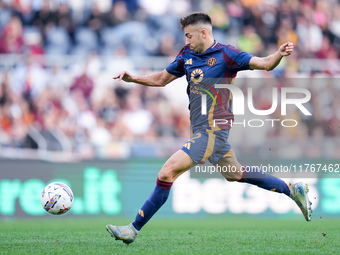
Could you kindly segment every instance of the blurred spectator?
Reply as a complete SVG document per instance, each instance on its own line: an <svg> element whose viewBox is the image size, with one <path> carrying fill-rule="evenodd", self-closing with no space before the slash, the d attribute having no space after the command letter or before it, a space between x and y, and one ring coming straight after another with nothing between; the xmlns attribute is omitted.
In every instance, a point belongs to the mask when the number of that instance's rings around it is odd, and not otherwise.
<svg viewBox="0 0 340 255"><path fill-rule="evenodd" d="M332 18L329 23L329 29L332 34L336 38L332 41L336 41L336 46L339 53L340 47L340 5L337 5L332 7L333 15L332 13Z"/></svg>
<svg viewBox="0 0 340 255"><path fill-rule="evenodd" d="M316 0L315 5L313 12L313 17L314 23L318 26L324 31L327 29L328 29L328 25L330 20L331 15L331 11L332 9L330 5L330 2L325 0Z"/></svg>
<svg viewBox="0 0 340 255"><path fill-rule="evenodd" d="M11 53L18 54L23 52L23 29L21 20L17 16L13 16L10 20L8 24L2 29L0 41L0 53L4 53L9 54Z"/></svg>
<svg viewBox="0 0 340 255"><path fill-rule="evenodd" d="M323 35L322 34L322 30L318 26L314 24L310 17L306 17L301 15L298 19L297 23L297 27L296 29L298 37L299 42L298 45L299 52L300 52L302 56L312 57L314 52L315 53L321 48Z"/></svg>
<svg viewBox="0 0 340 255"><path fill-rule="evenodd" d="M40 10L36 10L32 19L32 25L38 28L40 31L43 37L44 41L45 41L46 28L51 25L56 24L56 20L55 13L51 10L50 5L50 0L43 0L43 4Z"/></svg>
<svg viewBox="0 0 340 255"><path fill-rule="evenodd" d="M331 103L330 108L330 117L329 115L328 119L324 119L323 127L326 132L326 135L333 136L339 136L340 134L340 105L339 100L334 99ZM340 95L339 91L336 96L338 96Z"/></svg>
<svg viewBox="0 0 340 255"><path fill-rule="evenodd" d="M56 25L65 29L68 33L73 41L74 43L74 36L75 24L72 18L70 9L67 3L65 2L61 2L55 14L56 24Z"/></svg>
<svg viewBox="0 0 340 255"><path fill-rule="evenodd" d="M141 0L137 1L139 2L141 9L150 15L154 15L161 16L167 13L169 9L171 2L170 0L157 1L149 0Z"/></svg>
<svg viewBox="0 0 340 255"><path fill-rule="evenodd" d="M9 111L11 104L10 96L9 81L9 75L5 74L3 78L0 88L0 144L9 143L10 139L10 134L12 126L11 116Z"/></svg>
<svg viewBox="0 0 340 255"><path fill-rule="evenodd" d="M213 25L214 29L214 33L217 29L224 31L226 31L229 25L229 17L226 11L224 6L220 4L217 4L213 6L213 7L208 13L212 20Z"/></svg>
<svg viewBox="0 0 340 255"><path fill-rule="evenodd" d="M322 43L321 48L317 51L315 55L317 58L324 59L338 59L338 53L334 47L330 42L329 38L327 37L323 37L322 39Z"/></svg>
<svg viewBox="0 0 340 255"><path fill-rule="evenodd" d="M131 20L131 17L129 12L127 8L127 4L126 1L115 1L115 2L112 7L112 9L108 12L107 12L103 18L106 25L110 27L113 27L120 24L128 21Z"/></svg>
<svg viewBox="0 0 340 255"><path fill-rule="evenodd" d="M23 36L25 47L25 53L35 55L42 55L46 52L44 52L43 40L42 36L39 31L36 27L28 26L26 26L24 30L24 34Z"/></svg>
<svg viewBox="0 0 340 255"><path fill-rule="evenodd" d="M28 55L25 60L25 62L21 63L15 67L12 71L11 77L11 81L10 85L13 92L20 95L24 95L25 98L29 98L33 97L34 98L38 97L42 90L46 87L47 79L46 73L44 69L34 56L35 55Z"/></svg>
<svg viewBox="0 0 340 255"><path fill-rule="evenodd" d="M232 33L240 34L239 33L239 31L242 29L243 25L243 18L245 15L246 10L242 6L239 2L231 1L226 4L226 12L227 14L230 18L230 26L229 24Z"/></svg>
<svg viewBox="0 0 340 255"><path fill-rule="evenodd" d="M139 0L112 0L114 6L117 2L124 2L129 13L133 15L139 10Z"/></svg>
<svg viewBox="0 0 340 255"><path fill-rule="evenodd" d="M299 44L298 43L298 36L294 29L293 30L293 25L291 21L287 19L284 19L277 30L277 35L278 41L277 45L279 46L286 42L291 42L295 45Z"/></svg>
<svg viewBox="0 0 340 255"><path fill-rule="evenodd" d="M104 119L99 116L97 116L97 120L96 121L97 125L91 130L90 135L90 142L99 149L107 146L111 143L112 139L112 136L108 128L107 129L107 124Z"/></svg>
<svg viewBox="0 0 340 255"><path fill-rule="evenodd" d="M255 29L251 26L245 26L243 32L238 41L239 41L238 45L240 50L245 51L254 55L259 55L262 49L263 45L261 39L255 31Z"/></svg>
<svg viewBox="0 0 340 255"><path fill-rule="evenodd" d="M97 115L107 123L108 125L113 126L117 120L119 113L120 108L119 107L115 93L110 87L109 89L107 89L105 94L99 103L97 107Z"/></svg>
<svg viewBox="0 0 340 255"><path fill-rule="evenodd" d="M164 33L161 38L159 52L155 54L159 56L164 56L175 57L178 53L174 47L173 47L175 44L175 38L173 34L169 33Z"/></svg>
<svg viewBox="0 0 340 255"><path fill-rule="evenodd" d="M83 74L82 74L78 77L76 77L70 89L71 92L77 90L79 90L83 95L86 100L89 101L92 91L94 87L94 83L92 79L92 77L91 79L85 71Z"/></svg>
<svg viewBox="0 0 340 255"><path fill-rule="evenodd" d="M134 136L139 137L147 133L153 120L153 116L151 115L149 111L145 110L142 106L142 103L137 93L130 92L128 96L126 98L126 105L123 113L122 114L122 119L124 124Z"/></svg>
<svg viewBox="0 0 340 255"><path fill-rule="evenodd" d="M104 15L99 8L97 4L94 4L91 9L91 11L90 15L86 21L85 25L91 29L91 30L95 31L98 38L99 40L100 38L100 32L102 28L106 25L104 20L103 19L103 15Z"/></svg>
<svg viewBox="0 0 340 255"><path fill-rule="evenodd" d="M9 86L9 77L8 73L4 73L0 88L0 106L2 107L8 103L10 103L9 100L9 95L10 91Z"/></svg>

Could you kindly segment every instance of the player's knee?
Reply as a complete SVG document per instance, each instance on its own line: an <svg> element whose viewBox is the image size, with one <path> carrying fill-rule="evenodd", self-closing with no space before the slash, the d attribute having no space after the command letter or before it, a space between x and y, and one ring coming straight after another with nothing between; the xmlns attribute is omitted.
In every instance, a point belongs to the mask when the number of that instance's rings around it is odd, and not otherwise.
<svg viewBox="0 0 340 255"><path fill-rule="evenodd" d="M164 165L158 175L158 179L162 181L169 182L173 182L174 180L173 167L170 166L172 165Z"/></svg>
<svg viewBox="0 0 340 255"><path fill-rule="evenodd" d="M231 182L240 181L242 177L242 173L240 172L236 172L234 173L230 173L226 175L225 174L225 178L226 180Z"/></svg>
<svg viewBox="0 0 340 255"><path fill-rule="evenodd" d="M171 176L169 174L161 172L159 172L158 177L158 179L162 181L169 182L171 181Z"/></svg>

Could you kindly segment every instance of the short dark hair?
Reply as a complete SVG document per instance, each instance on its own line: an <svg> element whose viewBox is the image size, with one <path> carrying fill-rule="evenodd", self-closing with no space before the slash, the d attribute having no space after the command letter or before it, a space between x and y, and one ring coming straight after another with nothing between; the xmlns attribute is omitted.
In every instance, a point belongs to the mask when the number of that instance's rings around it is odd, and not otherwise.
<svg viewBox="0 0 340 255"><path fill-rule="evenodd" d="M181 28L182 30L189 25L194 25L200 23L213 25L210 17L206 13L196 12L181 18L180 21Z"/></svg>

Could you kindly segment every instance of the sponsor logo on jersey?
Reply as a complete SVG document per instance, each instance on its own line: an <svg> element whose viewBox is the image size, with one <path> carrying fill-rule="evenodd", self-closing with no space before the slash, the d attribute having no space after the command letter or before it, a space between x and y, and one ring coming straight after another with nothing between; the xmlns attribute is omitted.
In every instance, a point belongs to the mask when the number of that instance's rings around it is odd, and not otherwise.
<svg viewBox="0 0 340 255"><path fill-rule="evenodd" d="M200 69L194 69L196 70L192 71L191 76L191 81L196 84L200 83L203 79L203 77L204 75L202 70Z"/></svg>

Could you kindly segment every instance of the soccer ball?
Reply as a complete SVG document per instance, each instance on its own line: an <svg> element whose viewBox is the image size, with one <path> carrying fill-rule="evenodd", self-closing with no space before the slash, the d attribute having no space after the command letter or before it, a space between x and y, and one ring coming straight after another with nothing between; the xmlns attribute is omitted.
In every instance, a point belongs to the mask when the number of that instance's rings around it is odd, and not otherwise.
<svg viewBox="0 0 340 255"><path fill-rule="evenodd" d="M70 209L72 207L74 198L72 190L65 184L60 182L54 182L47 185L42 192L41 197L41 203L44 209L49 213L53 215L61 215L67 213Z"/></svg>

